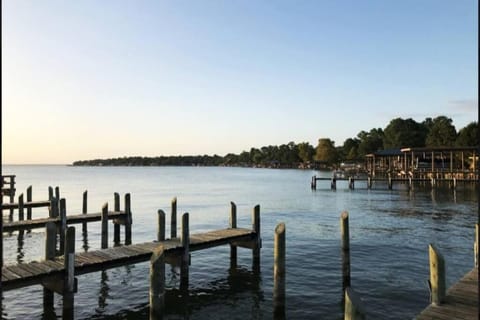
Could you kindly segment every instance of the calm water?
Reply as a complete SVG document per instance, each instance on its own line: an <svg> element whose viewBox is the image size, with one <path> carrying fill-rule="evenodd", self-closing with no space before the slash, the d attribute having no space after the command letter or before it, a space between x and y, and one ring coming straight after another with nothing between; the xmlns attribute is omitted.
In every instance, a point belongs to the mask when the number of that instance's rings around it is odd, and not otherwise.
<svg viewBox="0 0 480 320"><path fill-rule="evenodd" d="M273 235L275 226L280 222L286 222L287 242L286 314L289 319L343 319L339 218L341 212L346 209L350 215L352 285L363 299L370 319L411 319L429 303L428 279L428 243L435 243L446 259L448 287L473 267L474 224L477 218L477 192L470 187L460 186L456 193L444 187L433 191L428 187L418 187L412 194L398 184L391 192L384 186L374 186L375 190L366 190L366 182L358 182L354 191L349 191L345 182L338 182L336 191L329 190L329 181L318 182L318 191L309 190L311 175L330 176L327 172L291 170L232 168L15 166L2 166L2 174L17 174L17 196L32 184L34 200L46 200L48 186L60 186L61 196L67 199L67 213L80 213L83 190L89 190L89 212L98 212L106 201L113 207L113 192L131 193L133 218L133 243L151 241L156 237L156 213L159 208L170 213L170 201L175 195L178 199L178 213L189 212L191 233L228 227L230 201L237 203L238 227L250 227L253 206L261 204L262 242L260 273L252 270L251 250L238 249L238 268L230 270L228 246L193 252L188 296L179 292L179 275L176 269L166 267L167 295L167 319L272 319L273 255ZM75 319L146 319L148 315L148 262L79 276L78 292L75 296ZM39 319L62 318L62 297L55 295L55 314L43 314L43 293L41 285L4 292L2 319ZM24 241L18 239L17 234L4 234L4 256L7 264L41 259L44 251L44 234L42 229L26 234ZM88 240L84 240L77 229L76 251L100 249L100 223L89 224ZM34 217L47 215L46 209L34 210Z"/></svg>

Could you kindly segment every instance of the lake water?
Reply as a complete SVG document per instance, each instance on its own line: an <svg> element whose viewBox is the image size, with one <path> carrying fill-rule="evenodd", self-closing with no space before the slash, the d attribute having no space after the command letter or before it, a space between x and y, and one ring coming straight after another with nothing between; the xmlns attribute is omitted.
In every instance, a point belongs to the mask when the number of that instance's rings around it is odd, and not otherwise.
<svg viewBox="0 0 480 320"><path fill-rule="evenodd" d="M373 190L367 190L365 182L356 182L356 190L348 190L346 182L338 182L336 191L329 190L329 181L318 181L316 192L309 189L312 175L329 177L331 173L306 170L291 170L209 167L82 167L60 166L2 166L2 174L16 174L17 196L33 185L33 200L47 200L49 186L59 186L61 195L67 201L67 214L81 212L83 190L88 190L90 212L99 212L106 201L113 208L113 192L131 193L133 218L133 243L155 240L157 209L167 212L167 235L170 235L169 222L170 203L173 197L178 197L178 213L189 212L191 233L228 227L231 200L237 203L238 227L251 227L251 212L258 203L261 208L261 231L262 241L260 272L252 270L252 255L249 249L238 249L238 268L230 270L228 246L192 252L188 297L179 292L179 270L166 266L166 311L168 319L271 319L273 315L272 295L273 283L273 238L275 225L285 221L287 238L286 313L287 319L342 319L342 285L339 216L346 209L350 215L351 270L352 286L361 296L370 319L411 319L429 304L428 277L428 243L435 243L446 259L448 287L473 267L474 224L477 219L478 192L472 187L460 184L455 192L445 187L433 190L428 186L417 186L413 193L401 185L394 185L394 190L387 190L386 185L375 185ZM75 296L75 319L148 319L149 262L139 264L78 276L78 292ZM55 314L43 314L43 290L40 285L4 292L2 319L41 319L62 318L62 296L55 295ZM44 251L44 229L25 234L20 249L16 233L4 235L4 257L7 264L41 259ZM77 226L76 251L100 249L100 223L91 223L87 243ZM34 210L34 217L48 215L45 209Z"/></svg>

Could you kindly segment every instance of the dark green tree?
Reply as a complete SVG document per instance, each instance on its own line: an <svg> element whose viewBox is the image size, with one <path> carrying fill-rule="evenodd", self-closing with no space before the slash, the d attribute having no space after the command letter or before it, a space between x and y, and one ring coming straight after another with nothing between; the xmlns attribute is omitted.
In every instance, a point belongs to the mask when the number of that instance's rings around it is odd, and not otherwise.
<svg viewBox="0 0 480 320"><path fill-rule="evenodd" d="M457 135L456 130L452 123L452 119L448 118L444 116L439 116L433 119L426 138L425 143L427 147L453 146L455 143Z"/></svg>
<svg viewBox="0 0 480 320"><path fill-rule="evenodd" d="M380 128L375 128L370 130L370 132L361 131L357 136L360 142L358 148L358 155L362 157L366 155L383 149L384 131Z"/></svg>
<svg viewBox="0 0 480 320"><path fill-rule="evenodd" d="M390 122L384 130L383 146L385 150L386 149L408 147L424 147L427 133L427 128L421 123L419 123L410 118L407 119L397 118L390 121Z"/></svg>
<svg viewBox="0 0 480 320"><path fill-rule="evenodd" d="M313 155L315 154L315 150L314 147L307 142L302 142L297 145L298 151L298 156L302 161L303 163L307 163L312 161L313 159Z"/></svg>
<svg viewBox="0 0 480 320"><path fill-rule="evenodd" d="M315 158L316 161L321 161L326 163L330 165L336 163L337 161L337 151L334 145L334 142L328 138L320 138L316 149Z"/></svg>
<svg viewBox="0 0 480 320"><path fill-rule="evenodd" d="M473 146L478 146L479 143L478 138L478 123L476 122L472 122L465 127L461 129L458 133L455 145L460 147Z"/></svg>

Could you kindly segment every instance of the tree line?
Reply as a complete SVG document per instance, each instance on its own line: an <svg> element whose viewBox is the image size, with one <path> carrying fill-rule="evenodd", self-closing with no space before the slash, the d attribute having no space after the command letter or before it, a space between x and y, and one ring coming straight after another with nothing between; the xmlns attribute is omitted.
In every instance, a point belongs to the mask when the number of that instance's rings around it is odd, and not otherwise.
<svg viewBox="0 0 480 320"><path fill-rule="evenodd" d="M478 123L472 122L457 132L452 123L452 119L445 116L439 116L435 118L427 118L420 123L410 118L406 119L398 118L393 119L385 128L374 128L369 131L360 131L356 137L346 139L341 146L335 146L334 141L329 138L319 138L316 148L307 142L298 143L292 142L278 146L266 146L259 148L252 148L248 151L244 151L239 154L230 153L224 156L214 155L139 157L122 157L118 158L75 161L72 165L77 166L87 165L92 166L237 166L283 168L311 167L313 163L321 163L328 166L334 165L344 161L358 162L363 161L365 155L381 150L408 147L427 147L478 146Z"/></svg>

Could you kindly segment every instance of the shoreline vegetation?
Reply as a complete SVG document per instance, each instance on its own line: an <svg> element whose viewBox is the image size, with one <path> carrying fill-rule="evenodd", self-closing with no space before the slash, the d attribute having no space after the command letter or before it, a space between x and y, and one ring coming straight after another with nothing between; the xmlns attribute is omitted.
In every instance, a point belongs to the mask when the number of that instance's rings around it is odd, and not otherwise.
<svg viewBox="0 0 480 320"><path fill-rule="evenodd" d="M439 116L433 119L428 117L422 122L417 122L410 118L406 119L398 118L394 119L384 128L373 128L369 132L361 130L355 138L349 138L345 140L342 146L335 146L335 142L328 138L320 138L315 148L307 142L296 143L292 142L278 146L266 146L259 148L252 147L249 151L244 151L239 154L230 153L224 156L216 155L187 155L146 157L138 156L129 156L105 159L82 160L73 162L72 166L215 166L238 167L273 168L326 169L337 169L345 166L352 167L361 167L364 163L364 159L366 155L382 150L406 147L426 147L477 146L478 122L472 122L457 132L452 123L452 119L445 116Z"/></svg>

